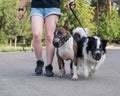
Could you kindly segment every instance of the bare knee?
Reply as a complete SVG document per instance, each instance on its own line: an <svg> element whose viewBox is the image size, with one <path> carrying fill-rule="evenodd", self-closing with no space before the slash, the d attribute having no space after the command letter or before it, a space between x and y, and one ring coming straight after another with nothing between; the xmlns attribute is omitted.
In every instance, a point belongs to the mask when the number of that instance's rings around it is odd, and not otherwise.
<svg viewBox="0 0 120 96"><path fill-rule="evenodd" d="M41 34L38 32L34 32L33 34L33 38L34 42L40 42L41 40Z"/></svg>

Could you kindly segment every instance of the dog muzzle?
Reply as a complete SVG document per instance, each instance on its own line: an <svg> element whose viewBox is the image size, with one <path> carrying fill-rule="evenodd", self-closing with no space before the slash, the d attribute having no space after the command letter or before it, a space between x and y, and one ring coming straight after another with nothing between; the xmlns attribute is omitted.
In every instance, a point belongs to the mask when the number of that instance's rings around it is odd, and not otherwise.
<svg viewBox="0 0 120 96"><path fill-rule="evenodd" d="M53 42L54 47L58 48L59 47L60 47L68 40L70 36L61 37L56 35L55 37L54 35Z"/></svg>
<svg viewBox="0 0 120 96"><path fill-rule="evenodd" d="M97 61L101 59L102 53L100 49L95 49L97 50L93 50L92 52L92 56L96 61L97 59Z"/></svg>
<svg viewBox="0 0 120 96"><path fill-rule="evenodd" d="M54 47L58 48L58 47L62 46L62 42L61 42L60 38L55 37L54 39L53 37L53 43Z"/></svg>

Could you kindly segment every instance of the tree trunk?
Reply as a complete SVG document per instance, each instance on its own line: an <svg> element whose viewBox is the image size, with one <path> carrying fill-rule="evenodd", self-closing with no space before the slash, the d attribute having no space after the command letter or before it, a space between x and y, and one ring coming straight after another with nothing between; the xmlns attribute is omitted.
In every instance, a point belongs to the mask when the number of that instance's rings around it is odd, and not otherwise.
<svg viewBox="0 0 120 96"><path fill-rule="evenodd" d="M111 12L112 3L112 0L106 0L106 11L107 13L110 9Z"/></svg>
<svg viewBox="0 0 120 96"><path fill-rule="evenodd" d="M23 51L27 51L25 49L25 43L26 45L25 39L23 36Z"/></svg>
<svg viewBox="0 0 120 96"><path fill-rule="evenodd" d="M33 53L33 38L31 41L31 50Z"/></svg>
<svg viewBox="0 0 120 96"><path fill-rule="evenodd" d="M14 46L16 50L17 44L17 36L15 36L15 43L14 41L15 45Z"/></svg>
<svg viewBox="0 0 120 96"><path fill-rule="evenodd" d="M9 44L11 48L12 45L12 40L11 38Z"/></svg>
<svg viewBox="0 0 120 96"><path fill-rule="evenodd" d="M108 0L108 8L111 12L111 0Z"/></svg>
<svg viewBox="0 0 120 96"><path fill-rule="evenodd" d="M24 36L23 39L23 45L27 44L26 43Z"/></svg>

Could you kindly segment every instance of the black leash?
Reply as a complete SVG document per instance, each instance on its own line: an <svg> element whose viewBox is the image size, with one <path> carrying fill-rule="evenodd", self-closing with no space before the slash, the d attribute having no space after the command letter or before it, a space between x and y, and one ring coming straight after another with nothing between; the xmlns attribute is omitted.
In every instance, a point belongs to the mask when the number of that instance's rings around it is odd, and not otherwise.
<svg viewBox="0 0 120 96"><path fill-rule="evenodd" d="M86 31L77 17L73 9L71 7L70 9L77 20L79 24L83 29L87 34L87 32Z"/></svg>

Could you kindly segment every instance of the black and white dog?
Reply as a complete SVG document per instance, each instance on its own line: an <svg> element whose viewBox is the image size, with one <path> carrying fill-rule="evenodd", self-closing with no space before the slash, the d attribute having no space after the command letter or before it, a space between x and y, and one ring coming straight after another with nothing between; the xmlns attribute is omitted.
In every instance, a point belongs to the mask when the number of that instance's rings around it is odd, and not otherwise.
<svg viewBox="0 0 120 96"><path fill-rule="evenodd" d="M73 36L78 45L78 55L77 53L78 61L79 64L78 65L82 64L83 68L83 74L85 78L89 78L88 77L93 75L98 69L100 65L104 63L106 56L106 48L107 40L101 40L99 37L95 36L88 36L88 30L86 30L86 32L82 29L84 28L77 27L77 28L73 30ZM79 75L79 70L78 73Z"/></svg>
<svg viewBox="0 0 120 96"><path fill-rule="evenodd" d="M71 72L69 73L73 74L72 78L73 80L77 80L78 79L77 70L77 47L78 49L76 41L74 40L71 34L67 31L65 27L61 27L57 26L55 31L54 33L53 44L56 49L57 49L56 53L58 61L59 71L59 76L62 77L65 73L64 62L65 64L64 60L71 60L70 66Z"/></svg>

